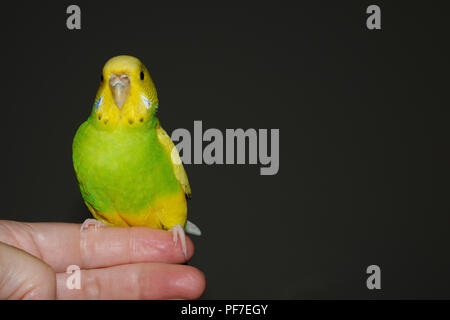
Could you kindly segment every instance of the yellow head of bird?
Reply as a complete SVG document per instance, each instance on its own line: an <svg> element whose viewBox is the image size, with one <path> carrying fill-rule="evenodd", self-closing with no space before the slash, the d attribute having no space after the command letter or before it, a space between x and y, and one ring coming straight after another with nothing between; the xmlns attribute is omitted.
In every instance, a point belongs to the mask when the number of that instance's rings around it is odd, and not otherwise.
<svg viewBox="0 0 450 320"><path fill-rule="evenodd" d="M141 61L135 57L122 55L114 57L107 61L103 68L101 76L100 85L94 103L93 116L102 126L113 127L118 125L123 126L136 126L140 124L146 123L147 119L152 118L157 110L158 104L158 100L156 90L153 82L147 69Z"/></svg>

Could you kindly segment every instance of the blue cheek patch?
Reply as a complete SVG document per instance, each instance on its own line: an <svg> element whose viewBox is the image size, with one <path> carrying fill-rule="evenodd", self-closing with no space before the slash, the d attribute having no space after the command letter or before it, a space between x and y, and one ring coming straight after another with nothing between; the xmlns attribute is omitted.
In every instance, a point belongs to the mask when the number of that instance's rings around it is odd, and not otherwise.
<svg viewBox="0 0 450 320"><path fill-rule="evenodd" d="M98 109L102 101L102 97L99 97L99 98L95 104L94 106L96 110Z"/></svg>
<svg viewBox="0 0 450 320"><path fill-rule="evenodd" d="M150 106L151 108L151 103L149 99L144 96L141 96L143 102L147 110L149 110Z"/></svg>

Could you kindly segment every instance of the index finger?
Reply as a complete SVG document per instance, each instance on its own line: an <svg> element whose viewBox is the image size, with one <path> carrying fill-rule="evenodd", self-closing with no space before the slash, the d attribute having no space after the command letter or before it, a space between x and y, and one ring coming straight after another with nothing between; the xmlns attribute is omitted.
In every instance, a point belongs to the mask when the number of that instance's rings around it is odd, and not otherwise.
<svg viewBox="0 0 450 320"><path fill-rule="evenodd" d="M51 266L57 272L64 272L69 265L76 265L83 269L99 268L117 265L144 262L183 263L193 256L194 247L190 239L186 236L187 244L188 258L185 258L179 244L175 248L170 232L146 227L111 227L107 226L96 229L87 229L80 233L81 224L61 223L27 223L7 221L1 221L0 226L7 229L11 235L2 232L1 241L20 248L36 256Z"/></svg>

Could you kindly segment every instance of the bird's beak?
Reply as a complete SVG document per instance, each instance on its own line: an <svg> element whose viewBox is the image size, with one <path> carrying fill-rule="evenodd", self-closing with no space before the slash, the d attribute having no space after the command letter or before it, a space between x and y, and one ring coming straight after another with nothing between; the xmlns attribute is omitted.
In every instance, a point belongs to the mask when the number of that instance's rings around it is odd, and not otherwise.
<svg viewBox="0 0 450 320"><path fill-rule="evenodd" d="M130 91L130 78L125 74L116 75L118 74L112 74L109 79L109 83L112 94L116 104L121 110L123 108L122 107L129 95Z"/></svg>

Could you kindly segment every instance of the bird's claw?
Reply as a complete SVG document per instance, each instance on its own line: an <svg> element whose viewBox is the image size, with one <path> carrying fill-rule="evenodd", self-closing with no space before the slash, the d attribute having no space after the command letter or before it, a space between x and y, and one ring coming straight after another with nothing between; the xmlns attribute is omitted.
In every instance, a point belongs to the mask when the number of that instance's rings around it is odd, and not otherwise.
<svg viewBox="0 0 450 320"><path fill-rule="evenodd" d="M187 253L186 238L184 230L182 226L178 224L174 226L169 230L171 232L173 237L174 245L176 248L178 241L178 237L180 240L180 241L183 253L185 258L187 259Z"/></svg>
<svg viewBox="0 0 450 320"><path fill-rule="evenodd" d="M81 226L80 231L81 232L85 231L91 228L94 230L96 230L102 228L106 226L106 224L99 220L93 219L86 219Z"/></svg>

